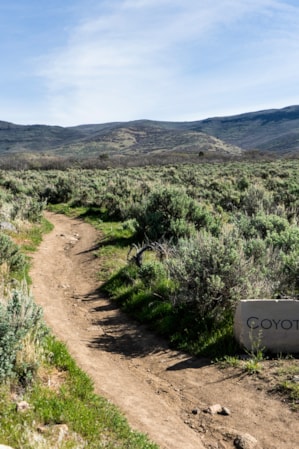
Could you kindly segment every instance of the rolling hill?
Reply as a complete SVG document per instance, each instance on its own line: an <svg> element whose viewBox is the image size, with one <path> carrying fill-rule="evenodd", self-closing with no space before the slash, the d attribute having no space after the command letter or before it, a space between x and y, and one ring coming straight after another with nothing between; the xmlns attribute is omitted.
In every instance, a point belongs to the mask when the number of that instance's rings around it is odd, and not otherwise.
<svg viewBox="0 0 299 449"><path fill-rule="evenodd" d="M207 133L234 145L238 146L245 150L250 150L255 149L280 153L289 153L298 152L299 148L299 106L290 106L282 109L267 110L228 117L217 118L213 118L193 123L190 128L194 130Z"/></svg>
<svg viewBox="0 0 299 449"><path fill-rule="evenodd" d="M66 128L53 126L38 125L24 126L0 121L0 154L21 153L46 153L59 156L93 157L100 154L119 155L127 155L170 152L197 153L201 151L207 151L232 154L240 154L242 150L233 144L228 144L217 138L195 130L182 128L178 125L147 121L137 121L124 123L112 123L104 125L84 125Z"/></svg>
<svg viewBox="0 0 299 449"><path fill-rule="evenodd" d="M239 155L248 150L258 150L274 152L278 155L298 153L299 147L299 106L290 106L285 108L261 111L226 117L218 117L192 122L167 122L144 120L98 124L83 125L72 127L65 127L41 125L30 125L26 126L0 121L0 155L8 155L18 153L48 154L59 156L94 157L100 155L141 155L171 153L179 154L200 152L235 155Z"/></svg>

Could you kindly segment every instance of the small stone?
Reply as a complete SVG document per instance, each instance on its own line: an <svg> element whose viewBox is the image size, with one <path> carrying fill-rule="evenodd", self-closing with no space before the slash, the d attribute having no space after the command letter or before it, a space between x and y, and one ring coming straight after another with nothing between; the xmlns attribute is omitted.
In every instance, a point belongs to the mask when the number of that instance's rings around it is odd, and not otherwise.
<svg viewBox="0 0 299 449"><path fill-rule="evenodd" d="M192 414L195 415L199 414L198 413L198 408L197 410L196 408L192 410Z"/></svg>
<svg viewBox="0 0 299 449"><path fill-rule="evenodd" d="M17 412L22 413L23 413L29 410L30 408L30 407L29 403L25 401L20 401L22 402L17 403Z"/></svg>
<svg viewBox="0 0 299 449"><path fill-rule="evenodd" d="M231 415L230 409L226 407L222 407L222 410L219 412L218 413L222 415L227 416Z"/></svg>
<svg viewBox="0 0 299 449"><path fill-rule="evenodd" d="M256 446L258 442L257 441L252 435L246 433L246 434L239 435L235 438L234 443L235 447L238 449L254 449Z"/></svg>
<svg viewBox="0 0 299 449"><path fill-rule="evenodd" d="M299 383L299 375L295 375L293 378L293 382L298 383Z"/></svg>
<svg viewBox="0 0 299 449"><path fill-rule="evenodd" d="M0 224L0 229L6 230L8 231L17 232L17 230L15 226L9 222L5 221L1 221Z"/></svg>
<svg viewBox="0 0 299 449"><path fill-rule="evenodd" d="M213 415L221 412L223 407L219 404L215 404L211 406L204 410L205 413L208 413Z"/></svg>

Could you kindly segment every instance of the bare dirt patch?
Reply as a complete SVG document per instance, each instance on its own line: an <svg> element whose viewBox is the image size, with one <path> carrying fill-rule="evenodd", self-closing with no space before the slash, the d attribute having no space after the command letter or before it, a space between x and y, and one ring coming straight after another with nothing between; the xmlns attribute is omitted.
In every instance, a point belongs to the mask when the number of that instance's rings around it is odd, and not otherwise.
<svg viewBox="0 0 299 449"><path fill-rule="evenodd" d="M236 436L249 434L257 440L256 449L295 449L298 445L298 434L299 430L298 415L276 395L268 394L272 387L273 375L249 376L234 368L222 369L203 359L197 359L177 351L170 350L166 343L152 334L144 327L132 321L110 301L99 293L97 275L101 262L95 255L99 235L95 229L82 221L47 212L47 217L55 226L54 230L45 237L37 253L33 255L33 267L31 271L34 297L43 307L46 321L58 338L66 343L70 352L82 369L90 375L94 382L96 392L108 398L122 410L133 428L148 434L151 439L165 449L231 449L236 447ZM217 403L229 410L229 414L207 413L207 409Z"/></svg>

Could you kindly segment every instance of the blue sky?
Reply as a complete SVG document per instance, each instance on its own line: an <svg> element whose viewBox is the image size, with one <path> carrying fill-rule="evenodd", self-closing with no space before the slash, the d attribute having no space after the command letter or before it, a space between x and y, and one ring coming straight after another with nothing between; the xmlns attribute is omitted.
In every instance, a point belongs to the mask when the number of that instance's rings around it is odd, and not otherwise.
<svg viewBox="0 0 299 449"><path fill-rule="evenodd" d="M0 41L1 67L0 120L23 124L39 123L65 126L142 119L185 121L299 104L299 2L294 0L6 0L0 0Z"/></svg>

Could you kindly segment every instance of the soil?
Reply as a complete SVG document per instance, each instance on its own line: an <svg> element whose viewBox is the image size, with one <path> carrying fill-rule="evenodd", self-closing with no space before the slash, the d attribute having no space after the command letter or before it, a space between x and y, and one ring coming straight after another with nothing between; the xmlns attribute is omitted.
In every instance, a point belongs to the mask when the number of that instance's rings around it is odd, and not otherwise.
<svg viewBox="0 0 299 449"><path fill-rule="evenodd" d="M53 231L45 236L38 250L33 256L33 266L31 272L35 301L43 306L45 320L56 336L65 343L80 367L93 379L96 392L110 400L125 414L131 427L146 434L163 449L231 449L237 447L263 449L299 449L298 437L299 431L298 413L291 410L288 403L282 401L278 395L270 394L273 378L270 372L275 370L280 361L269 361L268 371L264 371L262 376L250 376L239 369L229 368L222 369L208 360L195 358L178 351L171 350L166 342L154 335L145 327L133 321L112 302L99 292L100 283L97 276L102 262L95 255L100 236L94 228L83 221L47 212L46 216L55 226ZM230 414L206 412L210 407L218 404ZM250 435L256 439L257 443L247 440L245 435ZM236 440L238 436L243 436L240 441L238 446Z"/></svg>

